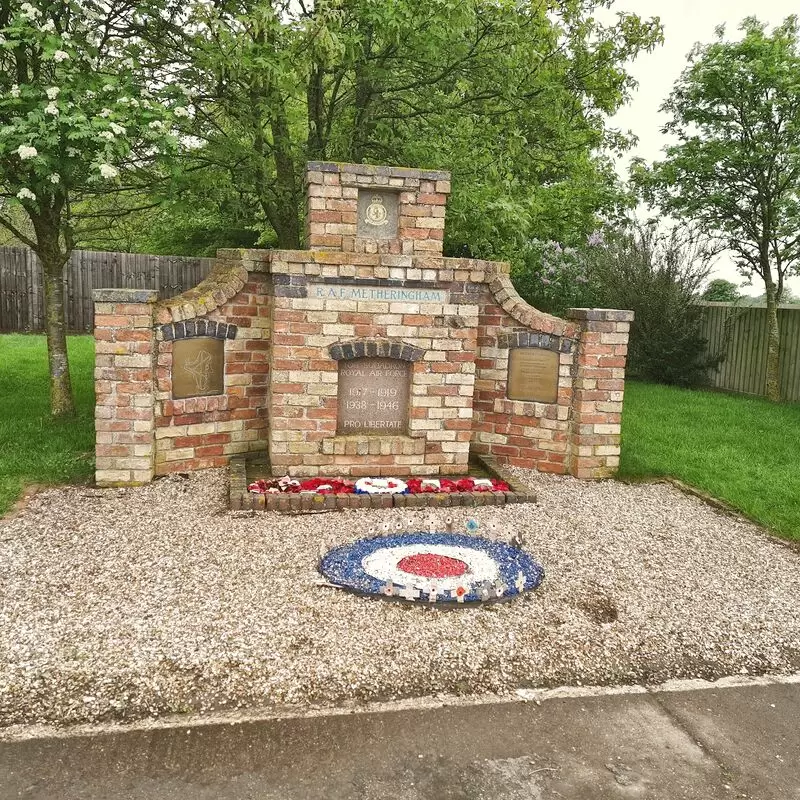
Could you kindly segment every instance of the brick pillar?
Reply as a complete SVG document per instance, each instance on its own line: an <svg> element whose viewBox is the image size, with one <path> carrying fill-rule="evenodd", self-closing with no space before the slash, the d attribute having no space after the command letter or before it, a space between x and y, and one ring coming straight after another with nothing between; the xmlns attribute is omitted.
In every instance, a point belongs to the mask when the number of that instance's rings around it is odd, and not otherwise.
<svg viewBox="0 0 800 800"><path fill-rule="evenodd" d="M155 387L155 334L153 326L153 312L158 293L154 290L122 289L102 289L93 291L95 328L96 458L96 483L101 486L137 485L149 482L154 475Z"/></svg>
<svg viewBox="0 0 800 800"><path fill-rule="evenodd" d="M633 311L599 309L570 309L566 317L578 323L581 330L576 352L570 440L570 471L576 478L593 479L608 477L615 473L619 465L621 423L628 338Z"/></svg>

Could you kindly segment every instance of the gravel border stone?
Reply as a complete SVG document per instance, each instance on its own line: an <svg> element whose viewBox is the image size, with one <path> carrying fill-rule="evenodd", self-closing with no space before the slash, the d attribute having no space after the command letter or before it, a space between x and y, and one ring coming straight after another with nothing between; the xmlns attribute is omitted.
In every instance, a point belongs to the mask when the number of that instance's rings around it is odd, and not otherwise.
<svg viewBox="0 0 800 800"><path fill-rule="evenodd" d="M448 509L460 530L469 516L497 525L503 539L515 531L525 534L525 547L546 569L541 589L518 601L450 612L359 597L324 585L316 569L321 549L355 540L388 520L425 520L431 509L363 509L297 516L228 512L226 472L216 470L164 479L137 489L59 489L38 493L18 515L0 521L0 724L128 720L171 713L285 704L331 704L447 693L510 692L518 688L566 685L656 683L675 678L713 678L730 674L787 673L800 669L800 556L745 520L732 518L666 484L592 483L522 471L516 474L536 491L540 504Z"/></svg>

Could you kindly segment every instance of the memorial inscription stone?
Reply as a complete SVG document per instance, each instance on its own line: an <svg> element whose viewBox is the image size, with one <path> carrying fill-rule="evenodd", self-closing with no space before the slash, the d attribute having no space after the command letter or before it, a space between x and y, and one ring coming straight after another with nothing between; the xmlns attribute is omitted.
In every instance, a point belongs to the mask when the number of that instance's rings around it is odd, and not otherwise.
<svg viewBox="0 0 800 800"><path fill-rule="evenodd" d="M408 427L409 390L412 368L410 362L391 358L360 358L339 362L338 404L338 419L337 432L344 435L353 434L406 435Z"/></svg>
<svg viewBox="0 0 800 800"><path fill-rule="evenodd" d="M362 238L383 239L393 239L397 237L398 231L398 206L399 198L397 192L371 189L360 189L358 193L358 208L357 235Z"/></svg>
<svg viewBox="0 0 800 800"><path fill-rule="evenodd" d="M174 399L222 394L224 390L224 340L207 337L198 337L175 341L173 345L172 386L172 394Z"/></svg>
<svg viewBox="0 0 800 800"><path fill-rule="evenodd" d="M558 399L559 353L550 350L531 347L527 348L512 348L509 353L507 397L513 400L546 403L555 403Z"/></svg>

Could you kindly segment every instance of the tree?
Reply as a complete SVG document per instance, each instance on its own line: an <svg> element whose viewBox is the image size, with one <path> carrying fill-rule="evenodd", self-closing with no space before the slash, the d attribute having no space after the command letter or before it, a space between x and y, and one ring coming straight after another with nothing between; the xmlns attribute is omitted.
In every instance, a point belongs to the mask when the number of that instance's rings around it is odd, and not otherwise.
<svg viewBox="0 0 800 800"><path fill-rule="evenodd" d="M737 301L741 298L741 294L736 284L730 281L718 278L710 281L702 293L701 298L706 301L719 302L727 302L732 303Z"/></svg>
<svg viewBox="0 0 800 800"><path fill-rule="evenodd" d="M770 34L754 17L743 20L741 41L726 41L721 27L713 44L697 46L663 109L673 116L664 131L676 135L678 142L665 148L665 158L648 169L641 162L634 166L634 177L651 201L657 203L666 213L701 224L737 256L739 270L748 277L755 273L765 282L768 322L766 396L776 402L780 397L780 339L776 308L783 294L786 276L797 273L800 262L800 53L797 17L789 17Z"/></svg>
<svg viewBox="0 0 800 800"><path fill-rule="evenodd" d="M113 211L80 210L83 200L134 186L159 152L177 149L178 139L169 132L174 114L185 113L185 101L176 105L174 88L168 87L157 98L142 82L138 63L144 52L141 34L166 11L162 3L156 15L146 4L117 0L38 0L34 3L0 0L0 226L36 253L42 265L52 413L57 416L73 413L73 404L65 337L63 268L79 235L88 235L99 227L108 227Z"/></svg>
<svg viewBox="0 0 800 800"><path fill-rule="evenodd" d="M299 247L303 201L302 175L306 161L319 159L416 165L452 169L454 176L446 246L451 253L465 246L484 256L501 254L502 246L535 235L558 236L577 227L579 239L594 226L598 210L611 213L625 202L603 150L626 147L627 139L606 128L605 120L624 100L632 83L624 62L660 41L660 24L623 13L611 27L600 26L590 14L602 2L500 2L449 0L426 4L411 0L319 0L315 3L230 0L224 3L195 2L188 5L189 23L164 40L165 59L175 61L181 82L194 90L192 115L185 130L203 144L191 153L198 164L229 172L232 185L252 198L263 225L273 228L278 247Z"/></svg>

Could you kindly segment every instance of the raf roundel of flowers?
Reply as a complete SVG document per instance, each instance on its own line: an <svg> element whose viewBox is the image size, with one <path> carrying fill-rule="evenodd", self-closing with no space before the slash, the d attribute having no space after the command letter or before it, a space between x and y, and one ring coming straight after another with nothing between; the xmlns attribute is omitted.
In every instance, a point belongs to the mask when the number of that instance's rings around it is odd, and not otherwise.
<svg viewBox="0 0 800 800"><path fill-rule="evenodd" d="M115 31L106 4L97 0L63 0L59 3L21 2L0 29L0 181L6 185L6 192L32 209L74 189L85 190L118 180L131 163L139 165L162 154L176 152L180 146L176 123L189 115L186 90L168 84L155 93L144 84L133 49L142 46ZM29 70L32 63L39 64L36 76Z"/></svg>

